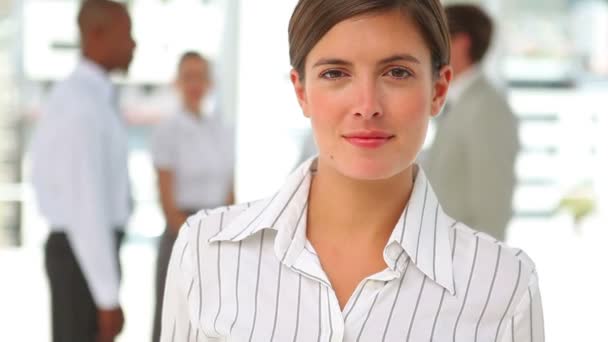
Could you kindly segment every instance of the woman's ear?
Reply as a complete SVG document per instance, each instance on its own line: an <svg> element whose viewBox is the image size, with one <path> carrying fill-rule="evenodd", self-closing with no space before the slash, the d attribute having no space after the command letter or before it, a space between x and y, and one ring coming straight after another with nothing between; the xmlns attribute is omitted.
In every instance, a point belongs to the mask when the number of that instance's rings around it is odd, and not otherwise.
<svg viewBox="0 0 608 342"><path fill-rule="evenodd" d="M293 85L296 96L300 106L303 112L304 116L309 117L307 107L308 107L305 89L303 81L302 81L299 73L293 68L290 73L290 78Z"/></svg>
<svg viewBox="0 0 608 342"><path fill-rule="evenodd" d="M453 75L453 71L451 66L447 65L442 67L439 72L433 83L433 95L431 107L431 116L435 116L439 114L447 98L449 86L452 80Z"/></svg>

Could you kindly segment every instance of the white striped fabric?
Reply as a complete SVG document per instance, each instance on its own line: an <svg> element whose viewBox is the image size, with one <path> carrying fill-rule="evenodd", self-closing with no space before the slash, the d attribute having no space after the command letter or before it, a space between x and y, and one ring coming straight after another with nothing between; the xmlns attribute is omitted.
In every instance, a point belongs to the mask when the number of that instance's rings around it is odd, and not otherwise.
<svg viewBox="0 0 608 342"><path fill-rule="evenodd" d="M198 213L185 224L175 245L169 268L164 304L162 342L239 341L482 341L543 342L544 338L542 307L534 264L522 251L514 250L484 234L476 232L448 217L442 210L422 170L418 172L410 202L396 225L384 251L387 268L361 282L342 311L339 306L336 296L313 248L306 238L306 214L312 161L308 161L295 171L284 186L271 199Z"/></svg>

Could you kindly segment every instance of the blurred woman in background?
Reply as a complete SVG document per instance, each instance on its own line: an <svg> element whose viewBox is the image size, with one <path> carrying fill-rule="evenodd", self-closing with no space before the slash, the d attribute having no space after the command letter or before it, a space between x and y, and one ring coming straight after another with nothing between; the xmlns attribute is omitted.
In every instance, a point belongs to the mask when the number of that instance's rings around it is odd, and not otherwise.
<svg viewBox="0 0 608 342"><path fill-rule="evenodd" d="M181 98L182 110L167 119L158 126L153 136L152 153L154 164L157 171L160 200L166 220L167 226L159 245L156 276L156 304L153 333L153 341L158 341L160 336L160 318L167 267L171 251L179 229L188 216L199 211L233 203L233 142L232 135L217 118L208 117L202 110L202 104L211 86L209 62L197 52L185 52L179 60L176 87Z"/></svg>

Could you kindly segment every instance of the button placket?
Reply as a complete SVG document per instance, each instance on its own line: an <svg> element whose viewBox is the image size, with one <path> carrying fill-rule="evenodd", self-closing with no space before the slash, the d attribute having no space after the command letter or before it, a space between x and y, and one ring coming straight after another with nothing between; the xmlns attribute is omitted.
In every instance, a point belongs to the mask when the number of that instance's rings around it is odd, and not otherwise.
<svg viewBox="0 0 608 342"><path fill-rule="evenodd" d="M339 304L338 299L332 287L328 287L329 295L329 304L331 312L331 324L333 327L333 334L330 342L339 342L343 341L344 336L345 324L344 320Z"/></svg>

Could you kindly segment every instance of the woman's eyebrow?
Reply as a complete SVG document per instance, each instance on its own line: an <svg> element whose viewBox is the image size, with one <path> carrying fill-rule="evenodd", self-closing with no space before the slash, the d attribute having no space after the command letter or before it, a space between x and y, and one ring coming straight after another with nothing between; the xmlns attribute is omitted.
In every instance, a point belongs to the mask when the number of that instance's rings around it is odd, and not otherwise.
<svg viewBox="0 0 608 342"><path fill-rule="evenodd" d="M378 62L378 64L387 64L400 61L409 62L417 64L421 64L420 60L412 55L408 54L397 54L383 59ZM323 58L314 63L313 67L329 65L352 66L353 63L339 58Z"/></svg>
<svg viewBox="0 0 608 342"><path fill-rule="evenodd" d="M408 54L398 54L383 59L378 63L381 64L387 64L400 61L411 62L417 64L421 64L421 63L417 58L412 55Z"/></svg>
<svg viewBox="0 0 608 342"><path fill-rule="evenodd" d="M323 58L319 60L312 66L315 67L326 65L337 65L348 66L352 66L352 63L348 61L342 59L336 58Z"/></svg>

